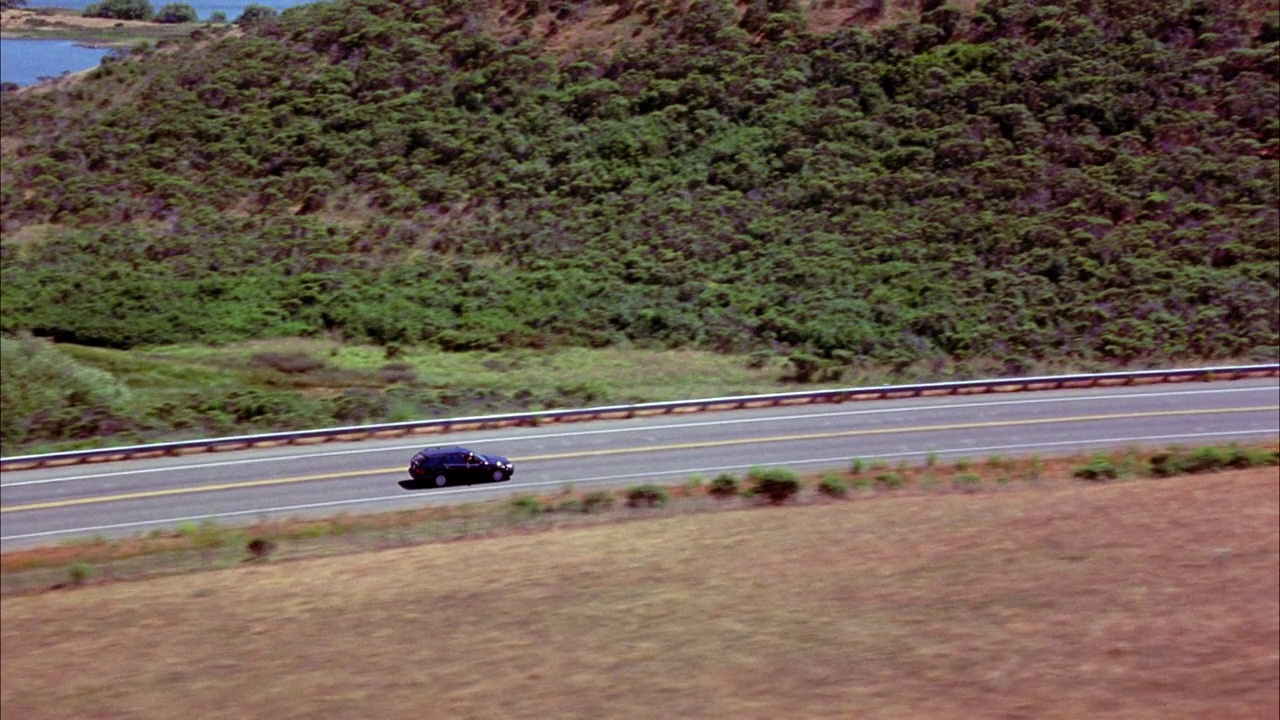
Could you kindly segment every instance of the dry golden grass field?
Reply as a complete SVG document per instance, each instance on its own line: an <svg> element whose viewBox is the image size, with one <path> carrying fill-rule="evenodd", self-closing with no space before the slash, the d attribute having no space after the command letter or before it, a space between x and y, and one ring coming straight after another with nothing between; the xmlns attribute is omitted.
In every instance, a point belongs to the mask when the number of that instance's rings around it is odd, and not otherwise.
<svg viewBox="0 0 1280 720"><path fill-rule="evenodd" d="M679 515L320 558L250 564L233 569L0 597L0 714L7 720L90 718L692 718L991 718L1260 719L1280 717L1280 476L1272 467L1215 474L1101 484L1061 482L991 493L941 493Z"/></svg>

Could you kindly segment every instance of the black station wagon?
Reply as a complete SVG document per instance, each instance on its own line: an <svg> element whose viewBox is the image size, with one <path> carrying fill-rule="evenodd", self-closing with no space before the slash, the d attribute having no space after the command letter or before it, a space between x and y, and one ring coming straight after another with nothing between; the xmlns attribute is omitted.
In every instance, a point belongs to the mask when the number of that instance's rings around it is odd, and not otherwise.
<svg viewBox="0 0 1280 720"><path fill-rule="evenodd" d="M505 481L511 479L514 469L510 460L502 456L480 454L463 447L440 447L421 450L413 457L408 470L414 484L441 487L451 484L466 484Z"/></svg>

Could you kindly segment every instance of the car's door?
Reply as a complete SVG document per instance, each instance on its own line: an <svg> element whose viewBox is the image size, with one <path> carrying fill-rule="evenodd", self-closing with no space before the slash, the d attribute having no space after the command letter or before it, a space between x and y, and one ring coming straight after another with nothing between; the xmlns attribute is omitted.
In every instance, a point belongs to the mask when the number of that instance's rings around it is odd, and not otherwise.
<svg viewBox="0 0 1280 720"><path fill-rule="evenodd" d="M485 480L487 468L483 460L473 453L468 453L465 457L465 461L467 482L471 483Z"/></svg>
<svg viewBox="0 0 1280 720"><path fill-rule="evenodd" d="M445 456L443 465L446 475L450 482L466 482L469 480L468 469L466 462L467 453L450 453Z"/></svg>

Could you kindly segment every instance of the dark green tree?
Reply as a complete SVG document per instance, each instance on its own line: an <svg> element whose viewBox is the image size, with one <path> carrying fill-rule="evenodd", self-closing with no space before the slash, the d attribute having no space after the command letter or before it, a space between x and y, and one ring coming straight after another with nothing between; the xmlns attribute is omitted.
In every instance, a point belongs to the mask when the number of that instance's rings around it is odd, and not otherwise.
<svg viewBox="0 0 1280 720"><path fill-rule="evenodd" d="M238 24L245 25L276 17L278 13L273 7L255 3L246 6L236 21Z"/></svg>
<svg viewBox="0 0 1280 720"><path fill-rule="evenodd" d="M147 0L101 0L101 2L91 3L84 9L84 15L91 17L98 17L125 20L147 21L152 20L155 14L153 5Z"/></svg>
<svg viewBox="0 0 1280 720"><path fill-rule="evenodd" d="M155 22L162 23L181 23L196 22L198 18L197 12L191 5L180 3L171 3L163 6L157 11L155 18Z"/></svg>

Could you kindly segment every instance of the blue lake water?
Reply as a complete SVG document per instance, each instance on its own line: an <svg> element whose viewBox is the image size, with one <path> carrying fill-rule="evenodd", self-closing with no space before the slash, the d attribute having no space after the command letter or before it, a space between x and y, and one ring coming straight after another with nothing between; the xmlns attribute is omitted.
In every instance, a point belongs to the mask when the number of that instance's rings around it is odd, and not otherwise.
<svg viewBox="0 0 1280 720"><path fill-rule="evenodd" d="M77 46L72 41L35 39L1 39L0 44L0 82L10 82L24 86L36 83L39 79L57 77L65 73L83 70L97 66L110 50L106 48L93 48ZM206 2L188 0L185 4L191 5L201 20L208 20L213 12L221 11L229 21L235 21L249 4L267 5L281 12L287 8L310 3L316 0L210 0ZM82 11L87 5L97 0L28 0L26 8L55 7ZM150 0L156 9L168 4L169 0Z"/></svg>
<svg viewBox="0 0 1280 720"><path fill-rule="evenodd" d="M196 12L199 19L208 20L214 11L223 11L228 21L235 21L249 4L255 4L268 6L280 11L299 5L307 4L315 0L151 0L153 8L158 10L164 5L174 2L190 5ZM90 4L100 0L28 0L25 7L29 9L48 7L52 7L82 11Z"/></svg>
<svg viewBox="0 0 1280 720"><path fill-rule="evenodd" d="M108 52L108 48L93 48L77 46L72 41L33 39L0 39L0 82L11 82L23 86L33 84L43 78L58 77L64 73L88 69L97 66Z"/></svg>

